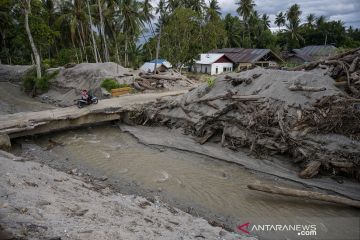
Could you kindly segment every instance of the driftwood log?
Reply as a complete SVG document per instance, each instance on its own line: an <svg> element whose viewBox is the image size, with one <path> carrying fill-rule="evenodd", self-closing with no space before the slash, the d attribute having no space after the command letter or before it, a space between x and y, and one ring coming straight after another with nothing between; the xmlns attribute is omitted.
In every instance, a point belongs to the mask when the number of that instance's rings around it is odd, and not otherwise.
<svg viewBox="0 0 360 240"><path fill-rule="evenodd" d="M143 75L140 77L147 79L165 80L171 81L182 80L182 77L173 76L163 75Z"/></svg>
<svg viewBox="0 0 360 240"><path fill-rule="evenodd" d="M281 195L288 196L307 198L307 199L316 200L334 203L341 204L353 207L360 208L360 201L353 200L348 198L322 193L311 191L301 190L289 188L275 186L271 185L259 184L251 184L247 186L249 189L264 192Z"/></svg>
<svg viewBox="0 0 360 240"><path fill-rule="evenodd" d="M292 85L287 88L291 91L304 91L315 92L324 91L327 89L324 87L314 87L308 86L296 85Z"/></svg>

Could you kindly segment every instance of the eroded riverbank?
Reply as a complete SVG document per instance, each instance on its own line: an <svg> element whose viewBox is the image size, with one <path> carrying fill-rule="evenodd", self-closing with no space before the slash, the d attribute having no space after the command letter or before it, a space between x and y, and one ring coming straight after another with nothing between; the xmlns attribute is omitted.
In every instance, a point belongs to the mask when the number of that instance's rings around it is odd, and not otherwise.
<svg viewBox="0 0 360 240"><path fill-rule="evenodd" d="M216 160L212 158L192 153L164 148L144 146L129 134L123 132L116 126L109 126L81 129L44 136L34 139L23 139L19 141L15 152L31 156L35 160L64 171L76 169L82 175L90 174L95 178L105 180L102 184L110 185L115 189L123 193L140 195L150 198L158 196L164 201L176 206L196 216L201 216L225 224L234 230L237 225L249 220L270 219L276 222L297 223L313 218L324 223L328 220L340 216L350 218L360 216L360 212L356 209L300 199L275 196L252 192L246 188L247 184L255 182L266 182L295 185L275 177L266 176L251 173L238 165ZM338 232L339 236L343 236L354 228L350 225Z"/></svg>

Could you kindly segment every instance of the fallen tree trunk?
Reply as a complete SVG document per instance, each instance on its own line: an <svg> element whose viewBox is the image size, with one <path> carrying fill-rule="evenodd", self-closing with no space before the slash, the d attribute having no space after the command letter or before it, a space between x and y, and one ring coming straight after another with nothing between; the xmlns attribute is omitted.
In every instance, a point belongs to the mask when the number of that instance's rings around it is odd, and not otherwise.
<svg viewBox="0 0 360 240"><path fill-rule="evenodd" d="M247 186L249 189L264 192L282 195L287 196L300 197L309 199L322 201L341 204L358 208L360 208L360 201L358 201L350 199L343 197L327 194L317 192L288 188L262 184L251 184Z"/></svg>
<svg viewBox="0 0 360 240"><path fill-rule="evenodd" d="M140 77L147 79L165 80L174 81L179 80L183 80L181 79L183 78L174 76L158 75L143 75Z"/></svg>
<svg viewBox="0 0 360 240"><path fill-rule="evenodd" d="M291 91L308 91L313 92L324 91L327 89L324 87L314 87L306 86L296 85L292 85L287 88Z"/></svg>

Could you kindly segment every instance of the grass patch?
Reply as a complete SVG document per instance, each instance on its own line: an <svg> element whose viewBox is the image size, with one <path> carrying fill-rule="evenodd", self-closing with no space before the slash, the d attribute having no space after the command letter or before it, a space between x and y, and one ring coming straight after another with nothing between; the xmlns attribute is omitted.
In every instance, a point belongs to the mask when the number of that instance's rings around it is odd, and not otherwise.
<svg viewBox="0 0 360 240"><path fill-rule="evenodd" d="M103 80L103 81L101 85L101 87L106 89L109 92L113 89L127 87L131 86L128 84L120 84L114 79L107 79Z"/></svg>
<svg viewBox="0 0 360 240"><path fill-rule="evenodd" d="M207 81L208 87L212 88L213 87L214 87L216 79L214 77L210 77L210 79L209 77Z"/></svg>
<svg viewBox="0 0 360 240"><path fill-rule="evenodd" d="M50 81L58 75L59 71L59 70L52 72L53 73L43 75L40 79L37 78L36 73L36 68L34 68L30 70L23 76L22 81L23 90L26 92L33 91L35 87L35 89L44 92L48 90L50 86Z"/></svg>

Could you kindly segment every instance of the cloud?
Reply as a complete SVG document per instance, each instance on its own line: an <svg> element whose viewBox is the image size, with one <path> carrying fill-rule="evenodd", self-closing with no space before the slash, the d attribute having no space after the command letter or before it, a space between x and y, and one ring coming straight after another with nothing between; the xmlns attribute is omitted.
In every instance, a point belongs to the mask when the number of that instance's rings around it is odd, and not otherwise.
<svg viewBox="0 0 360 240"><path fill-rule="evenodd" d="M360 0L326 0L328 1L320 0L255 0L256 6L256 10L261 13L265 13L269 15L273 23L276 14L281 11L285 11L292 5L296 3L300 5L302 13L302 18L304 21L308 14L313 13L317 16L324 16L330 20L342 20L347 26L352 25L352 26L360 28ZM238 6L235 3L239 1L235 0L219 0L219 3L222 9L223 14L229 13L236 16L236 10Z"/></svg>

